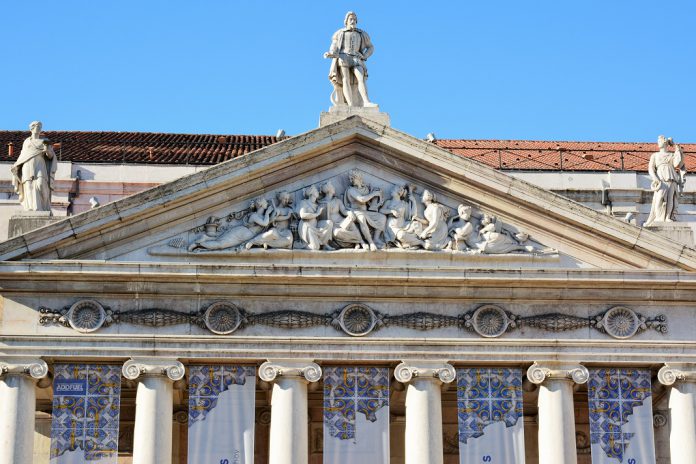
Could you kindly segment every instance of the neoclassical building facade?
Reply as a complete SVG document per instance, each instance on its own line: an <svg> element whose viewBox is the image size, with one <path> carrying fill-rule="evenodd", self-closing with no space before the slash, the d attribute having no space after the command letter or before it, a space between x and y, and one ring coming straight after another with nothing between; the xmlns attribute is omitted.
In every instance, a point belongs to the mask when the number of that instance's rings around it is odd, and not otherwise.
<svg viewBox="0 0 696 464"><path fill-rule="evenodd" d="M294 464L329 462L453 463L457 462L558 463L623 462L692 463L696 458L696 335L696 250L669 236L617 218L499 170L366 117L352 116L297 136L281 138L237 158L190 173L0 243L0 463L63 462L74 453L74 462L170 463L203 462Z"/></svg>

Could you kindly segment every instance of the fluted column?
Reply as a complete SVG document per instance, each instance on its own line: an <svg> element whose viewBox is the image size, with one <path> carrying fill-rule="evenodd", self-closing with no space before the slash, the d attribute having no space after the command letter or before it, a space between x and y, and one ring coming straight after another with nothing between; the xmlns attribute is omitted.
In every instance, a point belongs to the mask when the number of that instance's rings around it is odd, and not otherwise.
<svg viewBox="0 0 696 464"><path fill-rule="evenodd" d="M300 360L276 359L265 362L260 366L259 377L266 382L273 382L271 405L271 413L269 463L276 464L306 464L309 458L308 447L308 399L307 386L308 382L316 382L322 377L322 371L320 366L310 360Z"/></svg>
<svg viewBox="0 0 696 464"><path fill-rule="evenodd" d="M182 379L185 373L185 369L182 363L175 359L157 358L133 358L124 364L122 371L125 378L139 381L137 389L133 453L133 464L171 464L172 448L173 402L173 382Z"/></svg>
<svg viewBox="0 0 696 464"><path fill-rule="evenodd" d="M394 375L397 381L407 384L406 397L405 464L442 464L444 459L443 448L441 389L442 384L452 382L456 377L456 373L452 365L442 362L404 361L395 368Z"/></svg>
<svg viewBox="0 0 696 464"><path fill-rule="evenodd" d="M0 464L31 464L33 460L33 449L36 405L35 386L37 380L45 378L48 374L48 366L43 360L34 358L9 358L0 358Z"/></svg>
<svg viewBox="0 0 696 464"><path fill-rule="evenodd" d="M672 464L692 464L696 458L696 364L676 363L668 363L658 371L658 380L663 384L671 387L669 402L671 427L670 428L670 451Z"/></svg>
<svg viewBox="0 0 696 464"><path fill-rule="evenodd" d="M573 394L573 387L575 383L580 384L586 383L589 378L589 372L583 365L551 361L535 363L527 370L527 378L533 383L539 385L538 404L538 418L539 464L577 464L577 458Z"/></svg>

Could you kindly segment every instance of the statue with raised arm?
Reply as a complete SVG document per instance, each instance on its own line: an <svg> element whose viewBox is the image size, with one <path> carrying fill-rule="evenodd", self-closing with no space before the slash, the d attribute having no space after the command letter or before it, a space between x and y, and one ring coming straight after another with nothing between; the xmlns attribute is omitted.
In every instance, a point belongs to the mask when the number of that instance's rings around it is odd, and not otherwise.
<svg viewBox="0 0 696 464"><path fill-rule="evenodd" d="M357 28L357 15L351 11L345 15L344 23L345 27L337 31L333 36L329 51L325 53L323 57L332 59L329 75L329 79L335 88L332 97L333 105L347 105L353 107L378 107L369 100L366 86L367 74L366 60L372 55L374 48L368 35L365 31Z"/></svg>
<svg viewBox="0 0 696 464"><path fill-rule="evenodd" d="M681 147L673 143L672 139L659 135L658 140L659 151L652 154L649 163L648 171L652 181L651 186L653 197L650 214L643 226L648 226L656 222L675 222L676 218L679 193L684 187L686 171L683 153ZM674 152L667 151L668 146L675 146Z"/></svg>
<svg viewBox="0 0 696 464"><path fill-rule="evenodd" d="M42 123L34 120L30 125L31 136L24 140L19 157L11 169L13 186L25 211L51 211L51 192L54 187L54 179L57 166L57 158L49 140L41 137Z"/></svg>

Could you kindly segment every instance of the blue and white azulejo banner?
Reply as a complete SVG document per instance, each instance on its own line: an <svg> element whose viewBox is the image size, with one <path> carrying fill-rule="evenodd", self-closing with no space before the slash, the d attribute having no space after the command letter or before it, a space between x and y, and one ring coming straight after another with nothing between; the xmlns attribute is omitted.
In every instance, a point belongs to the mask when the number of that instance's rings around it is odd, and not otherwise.
<svg viewBox="0 0 696 464"><path fill-rule="evenodd" d="M324 464L383 464L389 462L389 368L365 367L326 367L324 371L324 437L323 460Z"/></svg>
<svg viewBox="0 0 696 464"><path fill-rule="evenodd" d="M254 441L256 369L250 366L213 365L209 366L190 366L189 371L189 412L188 435L188 464L253 464L254 456Z"/></svg>
<svg viewBox="0 0 696 464"><path fill-rule="evenodd" d="M628 369L590 369L588 388L592 464L653 464L655 460L651 388L651 374L649 370L626 368Z"/></svg>
<svg viewBox="0 0 696 464"><path fill-rule="evenodd" d="M87 463L116 464L118 459L118 446L121 380L121 366L86 364L55 364L54 369L50 464L82 464Z"/></svg>
<svg viewBox="0 0 696 464"><path fill-rule="evenodd" d="M478 463L525 464L522 382L523 370L504 368L474 368L472 369L457 369L457 396L460 464Z"/></svg>

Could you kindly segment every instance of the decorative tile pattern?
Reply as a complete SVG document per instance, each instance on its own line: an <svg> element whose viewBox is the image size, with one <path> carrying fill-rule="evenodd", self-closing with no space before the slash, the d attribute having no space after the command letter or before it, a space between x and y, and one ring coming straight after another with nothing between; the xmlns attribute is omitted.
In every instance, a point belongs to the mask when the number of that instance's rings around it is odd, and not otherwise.
<svg viewBox="0 0 696 464"><path fill-rule="evenodd" d="M592 444L599 444L607 457L617 459L622 462L626 450L635 434L622 431L636 407L643 405L646 400L650 401L651 393L651 378L650 371L638 369L602 369L591 369L588 387L590 422L590 440Z"/></svg>
<svg viewBox="0 0 696 464"><path fill-rule="evenodd" d="M478 368L474 369L457 369L457 395L459 434L459 442L466 444L469 439L483 436L485 427L497 422L504 422L507 427L514 426L523 415L522 382L522 371L518 369L499 368L493 369Z"/></svg>
<svg viewBox="0 0 696 464"><path fill-rule="evenodd" d="M324 420L328 427L330 435L341 440L355 440L356 418L358 414L363 414L367 420L373 422L377 420L376 413L379 409L389 406L389 373L388 368L365 367L326 367L324 371Z"/></svg>
<svg viewBox="0 0 696 464"><path fill-rule="evenodd" d="M53 415L51 433L51 464L61 463L61 456L68 451L83 450L85 462L116 463L118 452L121 376L121 366L85 364L55 364L54 369L54 382Z"/></svg>
<svg viewBox="0 0 696 464"><path fill-rule="evenodd" d="M228 390L231 385L245 385L247 376L254 378L255 374L255 367L245 366L217 366L191 366L189 369L189 427L198 421L204 420L206 415L216 407L219 395L223 392Z"/></svg>

